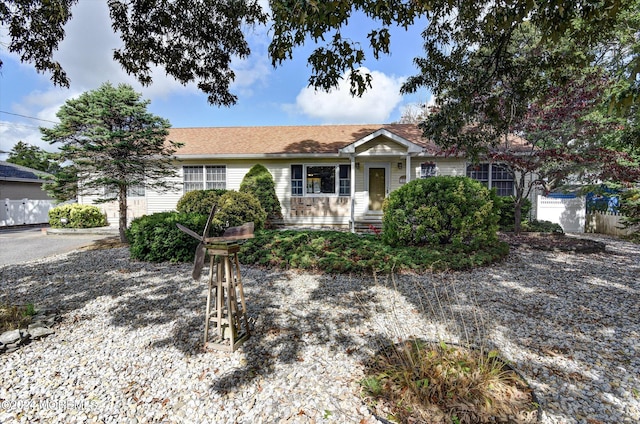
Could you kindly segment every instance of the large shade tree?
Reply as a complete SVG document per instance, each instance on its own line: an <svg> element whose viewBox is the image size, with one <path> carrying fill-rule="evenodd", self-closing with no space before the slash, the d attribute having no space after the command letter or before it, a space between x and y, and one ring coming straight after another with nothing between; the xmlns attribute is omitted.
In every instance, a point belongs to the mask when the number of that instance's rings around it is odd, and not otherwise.
<svg viewBox="0 0 640 424"><path fill-rule="evenodd" d="M107 82L98 89L84 93L77 98L68 100L57 113L60 123L51 128L41 128L44 140L60 145L61 157L72 162L77 173L78 185L64 178L57 180L59 190L78 190L80 194L97 195L97 202L119 201L119 230L121 242L126 242L125 230L127 223L127 191L133 187L143 187L160 191L173 188L168 177L176 176L176 172L171 163L172 155L180 145L166 139L170 125L168 121L147 111L149 100L141 100L141 94L135 92L131 86L123 84L116 87Z"/></svg>
<svg viewBox="0 0 640 424"><path fill-rule="evenodd" d="M461 150L475 160L484 159L499 163L514 178L514 227L516 232L520 230L521 206L534 187L540 186L547 191L565 182L568 177L587 176L592 180L614 169L614 165L625 163L625 158L618 158L618 152L608 150L601 142L600 136L614 128L613 121L593 116L603 101L607 80L600 66L577 66L578 61L562 69L555 68L555 64L567 56L594 57L593 50L583 50L571 37L561 38L553 48L541 49L542 31L532 23L526 21L513 30L497 62L490 48L483 46L468 46L457 50L458 58L445 57L438 68L428 61L419 61L422 71L421 75L409 79L403 89L410 91L426 85L438 92L437 107L419 124L425 135L440 145L453 151ZM593 159L605 157L613 162Z"/></svg>
<svg viewBox="0 0 640 424"><path fill-rule="evenodd" d="M212 104L227 105L235 103L237 97L228 91L235 76L230 66L232 57L246 58L250 51L243 29L248 26L263 24L270 18L272 39L268 50L274 66L292 58L295 48L311 41L318 44L307 59L312 71L308 82L315 87L326 89L336 87L344 74L349 75L353 93L362 94L371 84L371 76L358 71L371 54L375 59L392 51L390 27L407 27L426 17L425 39L426 59L435 71L463 61L468 48L481 45L488 51L487 63L494 63L496 72L500 72L501 59L514 33L523 22L531 22L546 35L538 41L541 48L553 45L563 37L569 36L583 46L599 46L614 50L619 43L614 30L619 23L638 14L638 0L555 0L551 1L505 0L452 1L448 0L339 0L331 1L269 0L269 11L265 11L258 0L212 1L204 0L106 0L109 7L112 27L121 36L122 46L114 51L114 57L128 73L134 75L144 84L151 83L151 67L158 64L181 83L195 82ZM38 71L51 73L54 84L65 86L70 82L61 66L52 56L65 35L64 26L72 16L72 9L78 0L0 0L0 23L9 29L8 50L19 55L22 61L32 63ZM352 39L343 36L343 31L356 12L371 18L371 28L366 29L366 40ZM640 70L639 51L635 49L625 56L624 65L627 77L634 81ZM590 59L575 54L556 58L555 66L563 69L568 63L585 64ZM620 96L620 102L638 103L632 90Z"/></svg>
<svg viewBox="0 0 640 424"><path fill-rule="evenodd" d="M108 4L112 28L121 37L122 45L113 51L113 56L126 72L135 76L144 86L152 83L152 67L156 65L163 67L167 74L184 84L195 82L200 90L206 94L210 103L217 105L231 105L238 99L230 91L230 85L236 77L230 66L233 57L246 58L251 52L243 31L248 26L266 22L266 15L256 0L211 1L199 0L105 0ZM38 72L50 73L53 84L68 87L70 82L65 70L54 58L54 53L65 36L64 26L72 17L72 10L79 0L0 0L0 25L8 27L9 37L8 50L19 55L21 61L32 63Z"/></svg>

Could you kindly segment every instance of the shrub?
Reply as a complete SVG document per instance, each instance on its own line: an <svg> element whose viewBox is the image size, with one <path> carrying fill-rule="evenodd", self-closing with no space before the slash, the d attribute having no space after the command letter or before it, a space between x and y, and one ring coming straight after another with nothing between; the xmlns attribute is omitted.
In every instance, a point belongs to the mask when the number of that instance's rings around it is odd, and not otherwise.
<svg viewBox="0 0 640 424"><path fill-rule="evenodd" d="M205 215L209 214L213 205L217 202L218 197L225 193L228 190L212 189L208 190L196 190L185 193L179 200L175 209L180 213L197 213Z"/></svg>
<svg viewBox="0 0 640 424"><path fill-rule="evenodd" d="M562 228L559 224L548 221L542 220L531 220L523 223L522 230L526 232L533 232L552 233L565 234Z"/></svg>
<svg viewBox="0 0 640 424"><path fill-rule="evenodd" d="M633 241L640 242L640 189L632 189L623 193L620 209L620 213L625 217L622 220L622 225L626 228L631 228L635 230L628 237Z"/></svg>
<svg viewBox="0 0 640 424"><path fill-rule="evenodd" d="M49 214L49 225L53 228L90 228L106 226L108 223L105 215L97 206L91 205L69 204L64 204L50 209ZM66 218L68 222L62 225L61 219Z"/></svg>
<svg viewBox="0 0 640 424"><path fill-rule="evenodd" d="M257 230L264 228L267 215L257 198L251 194L234 191L228 191L218 198L218 208L212 222L212 230L214 234L221 234L227 226L239 226L247 222L254 222L255 228Z"/></svg>
<svg viewBox="0 0 640 424"><path fill-rule="evenodd" d="M498 206L500 218L498 224L500 228L506 231L512 231L514 226L515 216L515 198L512 196L506 196L504 197L497 197L498 201L497 207ZM531 201L528 199L523 199L523 203L521 207L521 217L524 222L527 219L532 207Z"/></svg>
<svg viewBox="0 0 640 424"><path fill-rule="evenodd" d="M451 245L457 248L462 247L476 249L487 244L497 242L497 224L499 217L497 212L496 195L478 182L467 177L440 176L411 181L391 193L383 205L383 240L391 246Z"/></svg>
<svg viewBox="0 0 640 424"><path fill-rule="evenodd" d="M270 268L299 269L329 273L341 273L366 274L380 272L387 273L409 271L423 272L429 270L466 269L492 263L505 257L508 253L508 245L502 242L486 246L481 250L473 252L456 249L451 246L438 246L426 248L403 246L394 248L382 242L380 238L373 235L364 235L334 231L292 231L263 230L256 233L256 237L247 241L243 246L239 257L243 264L251 264L265 266Z"/></svg>
<svg viewBox="0 0 640 424"><path fill-rule="evenodd" d="M189 262L194 260L195 250L199 242L179 229L176 224L179 223L199 234L203 233L208 216L196 213L184 214L172 212L161 212L134 219L126 233L130 246L130 258L151 262Z"/></svg>
<svg viewBox="0 0 640 424"><path fill-rule="evenodd" d="M255 164L244 177L240 186L240 192L254 195L258 200L267 214L267 221L271 221L283 218L282 214L281 205L277 197L275 190L275 183L273 177L266 167L260 164Z"/></svg>

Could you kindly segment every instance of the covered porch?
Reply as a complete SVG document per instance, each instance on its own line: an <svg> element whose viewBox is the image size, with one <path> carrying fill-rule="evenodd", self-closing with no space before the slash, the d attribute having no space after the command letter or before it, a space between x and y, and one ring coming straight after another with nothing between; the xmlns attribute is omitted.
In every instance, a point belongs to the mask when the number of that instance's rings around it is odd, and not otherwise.
<svg viewBox="0 0 640 424"><path fill-rule="evenodd" d="M380 129L339 150L340 156L348 157L350 162L350 196L349 227L352 232L374 232L373 228L381 229L382 220L382 208L384 200L391 192L407 182L419 177L417 161L413 159L424 154L424 148L385 129Z"/></svg>

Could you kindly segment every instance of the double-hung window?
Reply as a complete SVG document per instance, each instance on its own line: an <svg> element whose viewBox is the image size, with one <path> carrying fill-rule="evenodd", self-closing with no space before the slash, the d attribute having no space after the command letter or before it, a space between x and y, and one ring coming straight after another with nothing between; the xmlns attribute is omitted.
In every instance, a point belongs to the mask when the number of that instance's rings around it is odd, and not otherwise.
<svg viewBox="0 0 640 424"><path fill-rule="evenodd" d="M475 165L472 164L467 166L467 176L471 178L479 181L489 188L495 188L498 195L501 196L510 196L514 194L514 177L507 167L497 164L484 163Z"/></svg>
<svg viewBox="0 0 640 424"><path fill-rule="evenodd" d="M127 197L145 197L145 188L144 184L134 184L128 186L127 191ZM104 197L117 197L118 192L114 187L104 188Z"/></svg>
<svg viewBox="0 0 640 424"><path fill-rule="evenodd" d="M291 196L303 196L303 165L291 165Z"/></svg>
<svg viewBox="0 0 640 424"><path fill-rule="evenodd" d="M423 179L436 176L436 164L432 162L428 163L422 163L421 166L420 174L420 178Z"/></svg>
<svg viewBox="0 0 640 424"><path fill-rule="evenodd" d="M199 165L197 166L183 166L183 176L184 192L196 190L213 189L226 189L226 166Z"/></svg>
<svg viewBox="0 0 640 424"><path fill-rule="evenodd" d="M349 196L351 183L350 170L350 165L305 165L297 164L291 166L291 196L325 196L332 195Z"/></svg>
<svg viewBox="0 0 640 424"><path fill-rule="evenodd" d="M506 167L499 165L493 164L491 168L491 187L496 189L498 196L510 196L514 194L514 180L513 176Z"/></svg>

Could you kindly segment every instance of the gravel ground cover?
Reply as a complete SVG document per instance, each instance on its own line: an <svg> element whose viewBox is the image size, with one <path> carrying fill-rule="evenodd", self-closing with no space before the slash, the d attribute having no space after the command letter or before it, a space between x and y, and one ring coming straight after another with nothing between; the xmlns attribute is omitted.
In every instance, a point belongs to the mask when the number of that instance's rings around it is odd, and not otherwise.
<svg viewBox="0 0 640 424"><path fill-rule="evenodd" d="M358 382L364 375L363 363L383 343L409 337L478 344L498 349L529 382L541 403L541 423L634 423L640 421L640 246L613 239L599 238L608 244L604 253L581 254L514 249L505 262L471 271L429 275L375 276L365 277L331 276L242 268L248 312L253 322L253 336L233 354L202 349L206 289L204 278L197 283L190 280L191 265L141 263L129 260L127 248L74 252L27 263L0 267L0 296L10 296L13 302L32 302L43 308L57 309L61 318L53 334L0 357L0 422L93 422L116 423L168 422L255 423L378 423L362 400Z"/></svg>

